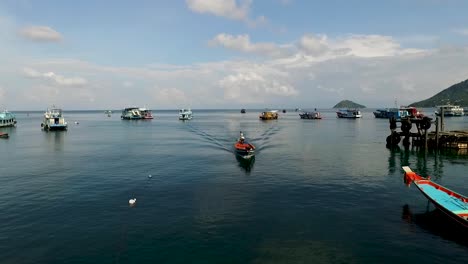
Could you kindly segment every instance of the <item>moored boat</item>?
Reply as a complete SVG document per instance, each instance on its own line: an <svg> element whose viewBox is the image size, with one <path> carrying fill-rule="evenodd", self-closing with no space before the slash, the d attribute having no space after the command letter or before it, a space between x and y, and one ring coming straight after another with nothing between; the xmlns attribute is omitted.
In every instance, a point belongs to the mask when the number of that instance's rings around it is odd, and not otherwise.
<svg viewBox="0 0 468 264"><path fill-rule="evenodd" d="M44 114L44 118L42 123L41 124L42 129L46 131L59 130L67 130L68 125L64 118L62 113L62 109L57 108L53 108L51 109L47 109L47 110Z"/></svg>
<svg viewBox="0 0 468 264"><path fill-rule="evenodd" d="M180 109L179 112L179 120L191 120L193 116L192 115L192 111L189 109Z"/></svg>
<svg viewBox="0 0 468 264"><path fill-rule="evenodd" d="M338 118L348 118L352 119L361 118L362 116L361 112L359 110L355 109L340 109L340 110L336 112Z"/></svg>
<svg viewBox="0 0 468 264"><path fill-rule="evenodd" d="M253 157L255 154L255 146L254 146L246 141L243 133L241 132L240 131L240 136L238 140L234 145L235 150L237 155L238 155L244 158L245 159Z"/></svg>
<svg viewBox="0 0 468 264"><path fill-rule="evenodd" d="M152 114L152 111L148 109L144 108L139 108L140 113L142 117L142 119L152 119L154 118Z"/></svg>
<svg viewBox="0 0 468 264"><path fill-rule="evenodd" d="M440 112L442 108L444 115L445 116L449 116L447 117L454 116L463 116L464 114L464 109L461 107L457 105L442 105L437 107L438 110L434 113L439 116L440 116Z"/></svg>
<svg viewBox="0 0 468 264"><path fill-rule="evenodd" d="M404 182L408 187L412 183L420 190L427 199L433 203L435 207L464 227L468 229L468 198L430 180L430 177L423 177L412 171L409 167L406 166L402 168L405 172L404 177Z"/></svg>
<svg viewBox="0 0 468 264"><path fill-rule="evenodd" d="M384 109L378 109L375 111L373 113L376 119L377 118L382 118L386 119L395 118L398 120L404 117L408 116L408 112L404 110L401 110L397 108L388 108Z"/></svg>
<svg viewBox="0 0 468 264"><path fill-rule="evenodd" d="M10 112L6 110L5 110L1 112L0 113L0 127L5 127L16 126L17 123L15 115Z"/></svg>
<svg viewBox="0 0 468 264"><path fill-rule="evenodd" d="M303 112L299 114L300 118L303 119L322 119L322 117L320 113L320 112L315 111L313 112Z"/></svg>
<svg viewBox="0 0 468 264"><path fill-rule="evenodd" d="M263 120L269 120L278 119L278 111L276 110L268 110L270 111L265 111L260 114L259 118Z"/></svg>
<svg viewBox="0 0 468 264"><path fill-rule="evenodd" d="M143 118L141 112L140 113L140 108L136 107L128 107L123 110L121 115L121 119L128 120L136 120L141 119Z"/></svg>

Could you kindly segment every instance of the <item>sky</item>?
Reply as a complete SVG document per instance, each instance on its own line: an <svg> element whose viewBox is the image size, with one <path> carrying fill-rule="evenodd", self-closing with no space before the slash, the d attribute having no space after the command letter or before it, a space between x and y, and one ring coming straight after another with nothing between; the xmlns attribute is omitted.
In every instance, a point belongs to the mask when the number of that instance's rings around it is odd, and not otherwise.
<svg viewBox="0 0 468 264"><path fill-rule="evenodd" d="M54 104L66 110L91 109L119 109L130 106L144 106L156 109L201 108L205 109L248 108L330 108L340 100L348 99L370 107L393 107L396 101L402 105L425 99L450 86L468 78L468 0L396 0L382 1L368 0L326 1L304 0L198 0L122 1L0 0L0 109L21 110L42 110Z"/></svg>

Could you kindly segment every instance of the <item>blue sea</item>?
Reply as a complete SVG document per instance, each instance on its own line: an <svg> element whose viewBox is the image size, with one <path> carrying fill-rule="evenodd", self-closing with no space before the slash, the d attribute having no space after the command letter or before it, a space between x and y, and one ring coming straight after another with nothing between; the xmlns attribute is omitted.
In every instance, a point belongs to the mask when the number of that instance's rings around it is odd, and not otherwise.
<svg viewBox="0 0 468 264"><path fill-rule="evenodd" d="M41 132L42 112L17 112L18 127L0 129L10 134L10 139L0 139L0 264L35 263L372 263L466 263L468 256L468 236L461 235L455 224L439 213L414 186L404 186L402 166L408 165L422 175L431 175L434 180L459 193L468 195L468 156L456 152L426 153L404 148L387 149L384 140L390 132L388 121L374 118L370 110L365 110L361 120L337 119L333 109L322 109L323 120L301 120L293 109L281 114L278 120L262 121L257 118L260 111L247 109L246 115L237 110L193 110L194 119L180 122L177 110L153 111L155 119L135 121L121 120L119 111L108 117L101 111L64 111L69 128L66 132ZM257 148L255 159L246 161L234 155L233 146L240 132ZM446 129L468 129L468 117L446 118ZM128 206L131 198L137 198L135 206Z"/></svg>

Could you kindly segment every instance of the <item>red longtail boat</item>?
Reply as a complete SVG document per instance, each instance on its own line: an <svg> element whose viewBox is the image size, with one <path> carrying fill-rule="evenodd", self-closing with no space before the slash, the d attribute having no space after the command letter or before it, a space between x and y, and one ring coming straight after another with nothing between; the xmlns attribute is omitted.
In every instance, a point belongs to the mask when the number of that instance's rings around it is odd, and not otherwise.
<svg viewBox="0 0 468 264"><path fill-rule="evenodd" d="M255 154L255 146L245 141L245 138L242 132L240 132L240 137L236 143L234 145L234 149L235 147L236 154L244 158L245 159L253 157Z"/></svg>
<svg viewBox="0 0 468 264"><path fill-rule="evenodd" d="M405 170L404 179L405 184L409 187L412 182L427 198L427 199L433 203L435 207L460 224L464 227L468 229L468 198L442 186L430 180L430 177L423 177L415 173L409 167L405 166L403 168L404 172Z"/></svg>

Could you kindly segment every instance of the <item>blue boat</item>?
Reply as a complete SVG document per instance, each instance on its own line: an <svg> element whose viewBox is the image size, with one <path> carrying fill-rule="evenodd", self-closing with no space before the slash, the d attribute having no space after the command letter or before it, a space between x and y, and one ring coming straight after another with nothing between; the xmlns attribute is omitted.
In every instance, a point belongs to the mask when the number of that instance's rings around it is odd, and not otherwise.
<svg viewBox="0 0 468 264"><path fill-rule="evenodd" d="M382 118L387 119L394 118L398 120L402 118L410 116L408 111L404 109L394 108L387 108L385 109L378 109L375 111L373 113L376 119L377 118Z"/></svg>
<svg viewBox="0 0 468 264"><path fill-rule="evenodd" d="M0 112L0 127L10 127L15 126L17 122L16 119L15 115L10 112L9 112L6 110L2 111L4 112Z"/></svg>
<svg viewBox="0 0 468 264"><path fill-rule="evenodd" d="M408 186L412 183L420 190L427 199L433 203L435 207L466 229L468 229L468 198L444 187L430 180L429 176L426 178L419 175L412 171L409 167L406 166L402 168L405 172L404 179L405 184Z"/></svg>

